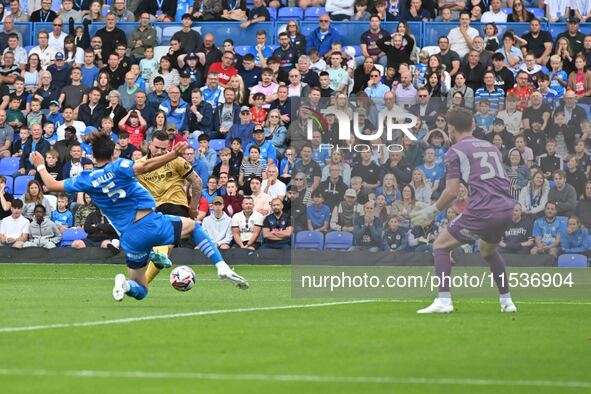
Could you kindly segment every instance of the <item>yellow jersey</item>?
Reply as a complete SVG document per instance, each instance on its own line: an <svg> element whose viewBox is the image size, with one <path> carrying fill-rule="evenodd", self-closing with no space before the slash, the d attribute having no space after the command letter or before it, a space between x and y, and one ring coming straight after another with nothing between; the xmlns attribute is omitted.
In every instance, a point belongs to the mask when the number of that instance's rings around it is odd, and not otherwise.
<svg viewBox="0 0 591 394"><path fill-rule="evenodd" d="M191 164L181 157L178 157L159 168L136 177L141 185L145 187L154 198L158 207L159 206L166 203L184 206L188 206L188 198L185 186L185 179L193 170ZM138 160L139 163L145 161L149 158L145 156Z"/></svg>

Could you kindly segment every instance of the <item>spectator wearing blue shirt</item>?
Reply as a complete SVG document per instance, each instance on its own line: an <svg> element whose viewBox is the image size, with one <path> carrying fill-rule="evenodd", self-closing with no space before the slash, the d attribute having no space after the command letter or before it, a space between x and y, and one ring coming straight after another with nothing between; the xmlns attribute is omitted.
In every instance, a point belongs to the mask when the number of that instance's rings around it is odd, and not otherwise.
<svg viewBox="0 0 591 394"><path fill-rule="evenodd" d="M216 197L220 197L222 196L218 188L218 181L216 177L212 175L208 179L206 184L207 188L203 191L202 196L207 200L210 205L213 204L213 199Z"/></svg>
<svg viewBox="0 0 591 394"><path fill-rule="evenodd" d="M564 222L556 217L557 209L556 204L552 202L547 202L545 206L544 213L545 216L537 219L534 223L532 234L535 244L531 251L531 255L541 255L546 254L550 255L556 259L558 257L559 247L561 243L561 235L564 231Z"/></svg>
<svg viewBox="0 0 591 394"><path fill-rule="evenodd" d="M98 67L94 64L95 60L95 56L94 52L92 48L87 48L84 52L84 63L81 67L82 75L81 83L86 86L90 87L94 86L94 83L97 79L100 71Z"/></svg>
<svg viewBox="0 0 591 394"><path fill-rule="evenodd" d="M252 115L249 106L242 106L240 109L240 124L234 124L227 133L225 139L225 143L226 147L230 147L233 139L239 138L243 146L247 145L253 141L253 133L255 125L252 121Z"/></svg>
<svg viewBox="0 0 591 394"><path fill-rule="evenodd" d="M324 14L320 16L319 21L320 26L313 31L308 37L306 48L306 52L309 53L312 48L317 49L320 56L322 57L332 50L332 43L341 43L341 35L330 25L331 21L328 14Z"/></svg>
<svg viewBox="0 0 591 394"><path fill-rule="evenodd" d="M175 126L177 130L181 130L184 124L187 111L189 107L187 103L183 101L180 97L180 90L178 86L171 86L168 90L168 94L169 98L164 100L159 106L159 110L163 111L167 118L167 123Z"/></svg>
<svg viewBox="0 0 591 394"><path fill-rule="evenodd" d="M422 170L425 175L426 179L428 179L431 185L432 194L438 190L440 183L444 176L445 170L443 166L436 164L435 159L435 151L431 148L427 148L424 153L424 163L416 167Z"/></svg>
<svg viewBox="0 0 591 394"><path fill-rule="evenodd" d="M384 95L391 90L388 86L381 82L381 76L380 72L376 69L372 69L370 73L370 78L364 91L369 97L376 105L378 111L380 111L385 107L384 100Z"/></svg>
<svg viewBox="0 0 591 394"><path fill-rule="evenodd" d="M73 226L74 220L72 213L68 208L68 198L65 194L61 193L57 196L57 208L51 212L51 219L57 226L59 230L62 234L64 230Z"/></svg>
<svg viewBox="0 0 591 394"><path fill-rule="evenodd" d="M195 151L193 147L189 146L185 149L183 154L183 158L189 162L192 166L193 170L198 174L202 181L202 184L206 184L208 180L209 176L209 171L206 163L198 158L195 157Z"/></svg>
<svg viewBox="0 0 591 394"><path fill-rule="evenodd" d="M202 134L198 137L199 147L197 154L197 158L205 162L207 166L209 174L210 172L211 174L217 162L217 155L216 151L212 149L209 145L210 137L206 134Z"/></svg>
<svg viewBox="0 0 591 394"><path fill-rule="evenodd" d="M52 100L49 104L49 112L46 117L47 121L53 123L56 130L60 126L65 123L63 116L59 111L60 109L60 105L58 100Z"/></svg>
<svg viewBox="0 0 591 394"><path fill-rule="evenodd" d="M566 228L564 228L560 235L560 246L563 253L586 253L591 251L591 239L588 231L581 223L578 217L572 215L568 220Z"/></svg>
<svg viewBox="0 0 591 394"><path fill-rule="evenodd" d="M256 146L259 148L260 152L259 160L264 164L277 164L277 157L276 150L274 146L270 140L266 140L265 137L264 130L262 126L255 126L253 130L252 136L254 141L250 143L246 146L245 152L250 152L251 146Z"/></svg>
<svg viewBox="0 0 591 394"><path fill-rule="evenodd" d="M317 231L324 232L328 231L331 217L330 209L328 205L324 204L324 198L320 190L315 190L312 194L313 204L307 207L307 227L309 231Z"/></svg>
<svg viewBox="0 0 591 394"><path fill-rule="evenodd" d="M266 44L267 37L267 33L263 30L258 30L256 36L257 46L251 46L248 53L254 56L254 58L256 65L265 66L266 64L266 60L273 55L274 50Z"/></svg>

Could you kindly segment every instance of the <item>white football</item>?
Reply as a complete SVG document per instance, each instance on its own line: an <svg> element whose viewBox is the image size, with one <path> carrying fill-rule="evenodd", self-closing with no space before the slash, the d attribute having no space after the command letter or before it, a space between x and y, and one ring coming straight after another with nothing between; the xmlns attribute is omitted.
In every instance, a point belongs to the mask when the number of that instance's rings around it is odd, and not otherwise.
<svg viewBox="0 0 591 394"><path fill-rule="evenodd" d="M170 282L173 288L179 291L187 291L191 289L194 285L196 280L196 276L194 272L190 267L186 266L178 266L171 271L170 278Z"/></svg>

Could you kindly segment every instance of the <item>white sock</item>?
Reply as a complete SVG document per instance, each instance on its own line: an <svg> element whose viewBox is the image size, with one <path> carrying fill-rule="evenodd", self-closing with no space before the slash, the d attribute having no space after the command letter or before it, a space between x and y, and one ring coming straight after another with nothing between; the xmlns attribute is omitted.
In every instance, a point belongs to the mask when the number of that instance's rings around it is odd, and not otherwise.
<svg viewBox="0 0 591 394"><path fill-rule="evenodd" d="M446 305L450 305L452 304L451 293L449 292L439 292L438 297L439 301L443 304Z"/></svg>
<svg viewBox="0 0 591 394"><path fill-rule="evenodd" d="M215 265L218 270L223 270L227 269L229 270L230 268L225 261L221 261L215 264Z"/></svg>
<svg viewBox="0 0 591 394"><path fill-rule="evenodd" d="M504 305L504 304L508 304L513 302L512 301L510 293L506 293L504 294L500 294L499 299L500 299L500 303Z"/></svg>

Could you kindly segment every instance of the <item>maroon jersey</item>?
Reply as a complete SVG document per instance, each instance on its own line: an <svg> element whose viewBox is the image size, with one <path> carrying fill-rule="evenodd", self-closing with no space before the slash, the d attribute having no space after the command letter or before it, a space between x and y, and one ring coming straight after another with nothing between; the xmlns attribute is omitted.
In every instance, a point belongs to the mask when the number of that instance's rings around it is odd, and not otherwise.
<svg viewBox="0 0 591 394"><path fill-rule="evenodd" d="M445 179L460 179L467 185L469 192L469 202L466 210L473 214L478 213L498 212L507 210L511 211L514 204L510 191L510 183L502 162L502 156L498 149L490 143L473 137L467 137L450 147L445 156L445 163L447 174Z"/></svg>

